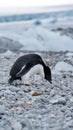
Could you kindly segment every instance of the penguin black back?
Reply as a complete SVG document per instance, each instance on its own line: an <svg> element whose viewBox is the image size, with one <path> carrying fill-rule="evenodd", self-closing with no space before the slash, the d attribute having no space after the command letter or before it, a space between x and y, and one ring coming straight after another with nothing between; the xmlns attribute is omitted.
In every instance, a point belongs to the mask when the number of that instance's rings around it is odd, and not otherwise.
<svg viewBox="0 0 73 130"><path fill-rule="evenodd" d="M10 74L11 78L9 79L9 83L12 83L14 81L12 80L20 79L21 81L21 77L25 74L34 66L38 64L41 64L42 65L44 69L44 73L47 74L47 68L41 57L42 56L40 56L36 54L26 54L28 55L24 55L18 58L15 62L10 71ZM51 79L51 70L49 74L50 75L49 78L49 82ZM49 66L48 68L50 69ZM46 79L46 76L45 77Z"/></svg>
<svg viewBox="0 0 73 130"><path fill-rule="evenodd" d="M24 55L18 58L15 62L11 69L10 74L11 75L15 76L21 69L22 67L28 64L30 65L28 66L33 66L39 63L40 64L42 64L42 60L40 56L36 54L27 54L29 55Z"/></svg>

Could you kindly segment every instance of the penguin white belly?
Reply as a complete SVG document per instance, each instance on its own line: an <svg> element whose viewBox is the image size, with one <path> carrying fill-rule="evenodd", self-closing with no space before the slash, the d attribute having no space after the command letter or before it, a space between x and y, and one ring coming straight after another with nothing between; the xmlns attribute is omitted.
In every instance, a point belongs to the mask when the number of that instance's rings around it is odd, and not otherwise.
<svg viewBox="0 0 73 130"><path fill-rule="evenodd" d="M34 66L22 77L24 83L29 82L30 77L34 76L35 74L39 74L43 79L44 77L44 73L43 66L39 64Z"/></svg>

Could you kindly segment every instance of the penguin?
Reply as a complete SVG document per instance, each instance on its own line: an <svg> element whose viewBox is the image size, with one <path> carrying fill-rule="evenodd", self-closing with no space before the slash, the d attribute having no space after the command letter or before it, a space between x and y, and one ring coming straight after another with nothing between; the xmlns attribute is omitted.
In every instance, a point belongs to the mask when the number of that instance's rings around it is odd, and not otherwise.
<svg viewBox="0 0 73 130"><path fill-rule="evenodd" d="M13 84L11 83L15 80L22 80L22 77L28 74L29 74L29 77L35 73L41 73L39 74L45 76L42 78L44 78L51 83L52 83L51 69L49 67L44 61L40 55L36 54L26 54L28 55L24 55L18 58L13 65L10 71L10 76L11 76L8 81L9 84ZM27 76L26 77L27 79Z"/></svg>

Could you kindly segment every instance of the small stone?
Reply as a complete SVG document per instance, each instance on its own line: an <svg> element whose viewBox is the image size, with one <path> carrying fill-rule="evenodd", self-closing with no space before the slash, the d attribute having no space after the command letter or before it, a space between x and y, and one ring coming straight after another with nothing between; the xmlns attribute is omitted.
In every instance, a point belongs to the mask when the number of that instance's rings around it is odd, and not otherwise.
<svg viewBox="0 0 73 130"><path fill-rule="evenodd" d="M11 126L8 125L10 124L7 124L3 127L8 130L12 130Z"/></svg>
<svg viewBox="0 0 73 130"><path fill-rule="evenodd" d="M2 116L0 116L0 121L2 118Z"/></svg>
<svg viewBox="0 0 73 130"><path fill-rule="evenodd" d="M60 104L65 105L66 103L66 99L64 98L60 98L56 99L52 99L50 102L50 103L55 104Z"/></svg>
<svg viewBox="0 0 73 130"><path fill-rule="evenodd" d="M34 96L38 96L41 95L37 92L35 92L31 95Z"/></svg>
<svg viewBox="0 0 73 130"><path fill-rule="evenodd" d="M55 114L51 114L52 119L53 118L56 118Z"/></svg>
<svg viewBox="0 0 73 130"><path fill-rule="evenodd" d="M55 90L51 90L50 94L51 96L52 97L56 95L57 91Z"/></svg>
<svg viewBox="0 0 73 130"><path fill-rule="evenodd" d="M61 112L65 112L66 111L66 107L64 106L65 107L61 107Z"/></svg>
<svg viewBox="0 0 73 130"><path fill-rule="evenodd" d="M71 117L72 117L72 112L70 110L66 110L65 113L66 118Z"/></svg>
<svg viewBox="0 0 73 130"><path fill-rule="evenodd" d="M17 100L14 104L15 107L22 106L20 105L24 102L22 101Z"/></svg>
<svg viewBox="0 0 73 130"><path fill-rule="evenodd" d="M64 80L66 77L66 75L63 75Z"/></svg>
<svg viewBox="0 0 73 130"><path fill-rule="evenodd" d="M16 121L15 120L12 124L12 128L15 130L21 130L22 128L22 126L20 122Z"/></svg>
<svg viewBox="0 0 73 130"><path fill-rule="evenodd" d="M29 103L22 103L21 106L24 107L31 107L33 105Z"/></svg>
<svg viewBox="0 0 73 130"><path fill-rule="evenodd" d="M0 105L0 114L4 113L5 111L5 106L4 105Z"/></svg>
<svg viewBox="0 0 73 130"><path fill-rule="evenodd" d="M5 92L6 94L10 94L12 92L10 90L6 90Z"/></svg>
<svg viewBox="0 0 73 130"><path fill-rule="evenodd" d="M67 122L67 126L70 126L68 127L73 128L73 120L71 120Z"/></svg>
<svg viewBox="0 0 73 130"><path fill-rule="evenodd" d="M70 101L73 102L73 97L72 98L71 96Z"/></svg>
<svg viewBox="0 0 73 130"><path fill-rule="evenodd" d="M71 117L67 117L66 120L67 122L71 120Z"/></svg>

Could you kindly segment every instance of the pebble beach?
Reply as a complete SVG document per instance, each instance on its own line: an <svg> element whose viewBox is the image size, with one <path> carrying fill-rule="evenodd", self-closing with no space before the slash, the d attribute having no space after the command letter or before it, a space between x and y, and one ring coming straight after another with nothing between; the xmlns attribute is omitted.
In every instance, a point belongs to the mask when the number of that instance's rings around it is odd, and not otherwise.
<svg viewBox="0 0 73 130"><path fill-rule="evenodd" d="M69 67L68 70L61 68L57 70L56 68L59 63L60 65L60 62L63 62L63 66L68 65L71 67L73 67L73 53L71 52L18 52L20 53L14 52L16 53L8 51L10 52L6 53L0 53L0 130L6 130L4 129L11 130L73 130L73 71L69 70L71 69ZM20 56L28 53L37 53L41 55L47 62L51 68L52 72L52 77L53 83L52 85L44 79L41 78L40 75L36 75L30 79L33 83L33 85L31 86L27 86L22 84L12 85L14 84L10 85L8 83L9 74L11 67L16 59Z"/></svg>

